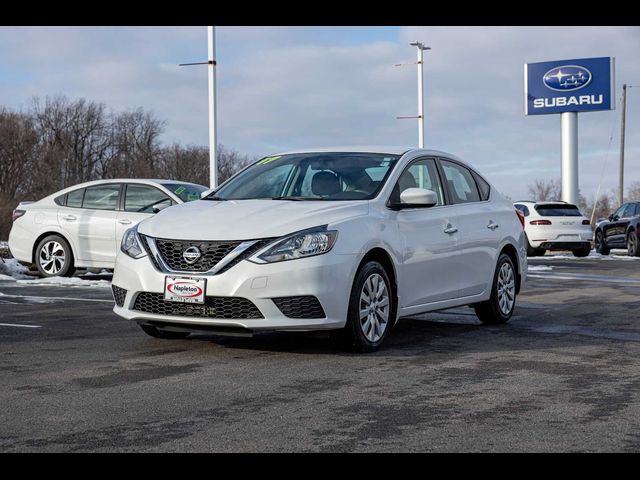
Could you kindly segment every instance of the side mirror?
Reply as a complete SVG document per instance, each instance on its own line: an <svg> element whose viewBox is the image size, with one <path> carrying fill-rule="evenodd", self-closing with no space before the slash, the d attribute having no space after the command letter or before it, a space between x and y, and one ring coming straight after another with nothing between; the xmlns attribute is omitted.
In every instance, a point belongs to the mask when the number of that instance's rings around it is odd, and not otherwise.
<svg viewBox="0 0 640 480"><path fill-rule="evenodd" d="M171 202L163 201L153 205L152 209L154 213L158 213L162 210L170 206L171 206Z"/></svg>
<svg viewBox="0 0 640 480"><path fill-rule="evenodd" d="M409 208L427 208L435 206L438 200L435 192L431 190L419 188L409 188L400 193L400 203L390 204L390 208L398 210Z"/></svg>
<svg viewBox="0 0 640 480"><path fill-rule="evenodd" d="M204 191L200 194L200 197L201 199L207 196L212 193L215 189L208 189Z"/></svg>

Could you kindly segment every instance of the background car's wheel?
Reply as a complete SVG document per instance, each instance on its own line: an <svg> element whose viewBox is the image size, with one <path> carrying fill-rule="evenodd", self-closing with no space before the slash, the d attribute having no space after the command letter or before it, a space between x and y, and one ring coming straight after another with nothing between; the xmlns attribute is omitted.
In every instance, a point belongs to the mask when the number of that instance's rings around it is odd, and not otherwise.
<svg viewBox="0 0 640 480"><path fill-rule="evenodd" d="M44 238L38 245L35 252L35 264L40 274L45 277L65 276L69 277L75 273L73 253L67 241L59 235L51 235Z"/></svg>
<svg viewBox="0 0 640 480"><path fill-rule="evenodd" d="M379 262L371 261L361 267L356 275L350 296L346 326L342 329L331 332L331 339L340 346L353 350L363 352L371 352L377 350L383 342L395 321L396 309L396 303L389 278L383 266Z"/></svg>
<svg viewBox="0 0 640 480"><path fill-rule="evenodd" d="M536 248L532 247L529 242L528 238L525 233L526 246L527 248L527 256L530 257L542 256L546 253L546 249Z"/></svg>
<svg viewBox="0 0 640 480"><path fill-rule="evenodd" d="M604 241L604 237L602 231L598 230L595 235L595 251L600 254L604 255L608 255L610 253L610 249L605 245Z"/></svg>
<svg viewBox="0 0 640 480"><path fill-rule="evenodd" d="M494 276L491 296L489 300L475 305L474 308L478 319L484 324L505 324L511 317L515 308L516 294L516 273L514 265L510 257L505 254L501 254L498 260Z"/></svg>
<svg viewBox="0 0 640 480"><path fill-rule="evenodd" d="M187 337L191 332L177 332L161 330L153 326L147 325L140 325L143 331L149 335L155 338L168 339L182 339Z"/></svg>
<svg viewBox="0 0 640 480"><path fill-rule="evenodd" d="M628 256L632 256L636 257L640 256L640 247L638 237L636 231L631 231L627 236L627 248Z"/></svg>
<svg viewBox="0 0 640 480"><path fill-rule="evenodd" d="M576 250L571 251L575 257L586 257L590 254L591 249L590 245Z"/></svg>

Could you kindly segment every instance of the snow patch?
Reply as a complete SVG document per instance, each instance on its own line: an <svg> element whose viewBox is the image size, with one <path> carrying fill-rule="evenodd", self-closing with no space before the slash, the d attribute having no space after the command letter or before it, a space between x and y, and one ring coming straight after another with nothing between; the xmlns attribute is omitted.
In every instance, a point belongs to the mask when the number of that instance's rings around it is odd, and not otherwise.
<svg viewBox="0 0 640 480"><path fill-rule="evenodd" d="M28 280L17 280L17 283L21 284L30 285L57 286L76 286L81 287L104 288L110 288L111 284L108 280L87 280L76 277L48 277L46 278L39 278Z"/></svg>
<svg viewBox="0 0 640 480"><path fill-rule="evenodd" d="M8 280L13 281L17 279L25 279L32 278L25 274L29 271L28 268L22 265L14 258L8 259L0 259L0 280Z"/></svg>
<svg viewBox="0 0 640 480"><path fill-rule="evenodd" d="M553 267L552 266L544 265L528 265L528 271L549 271L553 269Z"/></svg>
<svg viewBox="0 0 640 480"><path fill-rule="evenodd" d="M612 261L616 260L623 261L633 261L640 260L640 257L630 257L626 255L617 255L612 253L609 255L603 255L594 251L593 249L587 257L576 257L572 254L546 254L541 257L527 257L533 260L544 259L544 261L551 260L571 260L580 261L595 260Z"/></svg>

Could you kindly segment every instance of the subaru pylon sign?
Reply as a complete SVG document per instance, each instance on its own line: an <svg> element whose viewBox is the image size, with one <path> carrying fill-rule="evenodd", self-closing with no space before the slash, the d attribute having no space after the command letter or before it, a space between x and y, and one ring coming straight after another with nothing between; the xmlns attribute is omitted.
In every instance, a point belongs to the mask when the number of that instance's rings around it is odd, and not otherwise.
<svg viewBox="0 0 640 480"><path fill-rule="evenodd" d="M614 57L602 57L596 58L563 60L524 64L525 94L525 115L531 115L604 110L614 109Z"/></svg>

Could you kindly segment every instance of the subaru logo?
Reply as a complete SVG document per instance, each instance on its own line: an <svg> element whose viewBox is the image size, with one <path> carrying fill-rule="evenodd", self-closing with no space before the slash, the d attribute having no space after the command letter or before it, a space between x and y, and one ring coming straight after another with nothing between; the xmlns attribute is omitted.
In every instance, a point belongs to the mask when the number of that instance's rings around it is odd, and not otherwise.
<svg viewBox="0 0 640 480"><path fill-rule="evenodd" d="M201 257L201 253L199 249L194 246L192 246L183 251L182 258L189 264L193 264L194 263Z"/></svg>
<svg viewBox="0 0 640 480"><path fill-rule="evenodd" d="M566 65L564 66L556 67L550 70L543 76L543 80L546 87L552 90L559 91L568 91L577 90L584 87L590 83L592 79L592 75L590 71L583 67L575 65Z"/></svg>

